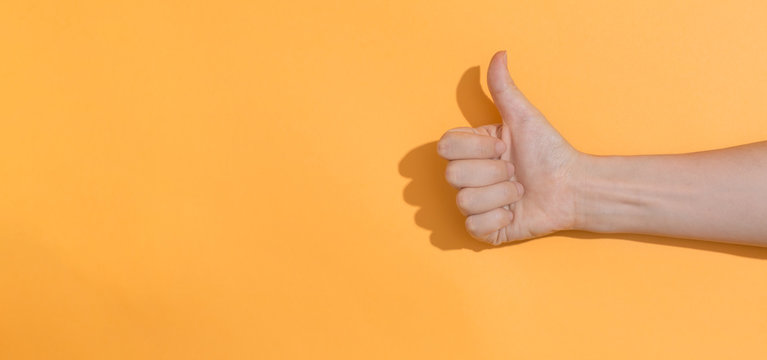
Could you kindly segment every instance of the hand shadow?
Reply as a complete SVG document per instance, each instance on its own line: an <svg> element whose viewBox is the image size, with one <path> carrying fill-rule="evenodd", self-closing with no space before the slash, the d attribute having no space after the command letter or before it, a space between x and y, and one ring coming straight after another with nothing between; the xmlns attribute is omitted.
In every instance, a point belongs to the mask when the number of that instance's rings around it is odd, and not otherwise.
<svg viewBox="0 0 767 360"><path fill-rule="evenodd" d="M406 154L399 164L399 171L401 175L412 179L403 192L404 201L421 207L415 214L415 223L421 227L432 231L430 240L433 245L443 250L469 249L477 252L495 247L470 238L464 227L465 217L459 213L455 203L456 190L446 183L444 176L446 161L436 154L436 140L417 147ZM633 234L612 234L606 235L577 231L563 231L555 235L575 239L589 239L606 238L645 242L659 245L683 247L761 259L767 259L767 248L693 240ZM456 100L461 112L471 127L500 123L501 119L493 103L480 86L480 68L476 66L466 70L459 81L456 91ZM523 243L523 241L506 244L511 245Z"/></svg>

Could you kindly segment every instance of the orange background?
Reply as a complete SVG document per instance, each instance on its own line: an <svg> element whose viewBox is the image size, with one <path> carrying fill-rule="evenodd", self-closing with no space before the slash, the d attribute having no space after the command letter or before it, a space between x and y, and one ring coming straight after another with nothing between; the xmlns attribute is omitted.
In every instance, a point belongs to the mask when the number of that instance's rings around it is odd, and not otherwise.
<svg viewBox="0 0 767 360"><path fill-rule="evenodd" d="M487 63L495 50L508 49L511 72L519 86L576 148L595 154L641 154L695 151L767 139L767 3L752 1L476 1L269 1L2 1L0 14L0 359L486 358L491 359L765 359L767 351L767 249L632 235L601 235L573 232L491 249L467 238L450 189L442 178L445 163L435 156L435 141L447 128L498 121L483 84Z"/></svg>

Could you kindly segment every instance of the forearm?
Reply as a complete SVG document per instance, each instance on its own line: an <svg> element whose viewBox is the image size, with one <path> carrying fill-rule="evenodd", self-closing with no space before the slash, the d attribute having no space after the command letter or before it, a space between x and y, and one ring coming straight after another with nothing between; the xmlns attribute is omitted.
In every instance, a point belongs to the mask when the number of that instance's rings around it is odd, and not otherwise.
<svg viewBox="0 0 767 360"><path fill-rule="evenodd" d="M606 233L637 233L767 246L767 141L725 149L678 155L624 156L584 156L581 179L576 186L575 228L582 230Z"/></svg>

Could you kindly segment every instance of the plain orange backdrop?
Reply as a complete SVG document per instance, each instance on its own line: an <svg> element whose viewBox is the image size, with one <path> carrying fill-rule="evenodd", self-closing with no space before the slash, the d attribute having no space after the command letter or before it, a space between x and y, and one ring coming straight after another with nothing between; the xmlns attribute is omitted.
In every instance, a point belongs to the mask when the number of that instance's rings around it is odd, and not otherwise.
<svg viewBox="0 0 767 360"><path fill-rule="evenodd" d="M767 359L767 249L634 235L604 235L570 232L493 249L468 239L443 174L445 163L434 153L435 142L446 128L499 121L483 83L488 60L496 50L508 49L511 72L519 86L575 147L594 154L638 154L687 152L767 140L767 3L755 1L516 1L3 1L0 6L0 359L272 359L292 358L587 359Z"/></svg>

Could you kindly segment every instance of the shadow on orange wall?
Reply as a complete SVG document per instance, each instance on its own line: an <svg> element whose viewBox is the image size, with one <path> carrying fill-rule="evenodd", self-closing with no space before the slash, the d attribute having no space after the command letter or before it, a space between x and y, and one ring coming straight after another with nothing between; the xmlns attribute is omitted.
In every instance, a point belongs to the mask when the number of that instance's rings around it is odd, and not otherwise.
<svg viewBox="0 0 767 360"><path fill-rule="evenodd" d="M413 180L404 189L403 196L406 202L420 207L415 216L415 223L421 227L432 231L430 240L433 245L444 250L466 249L479 251L494 247L472 239L464 229L464 217L459 212L454 200L457 190L448 185L443 177L446 161L438 156L436 150L436 140L417 147L406 154L399 164L400 174ZM633 234L615 234L603 235L577 231L564 231L556 234L567 238L585 240L609 237L615 239L646 242L659 245L683 247L707 251L712 251L753 258L767 259L767 248L682 239ZM456 91L456 99L460 110L470 126L474 127L501 122L501 118L491 100L482 90L480 82L480 68L476 66L466 70L459 81ZM508 246L523 243L522 241L503 245Z"/></svg>

